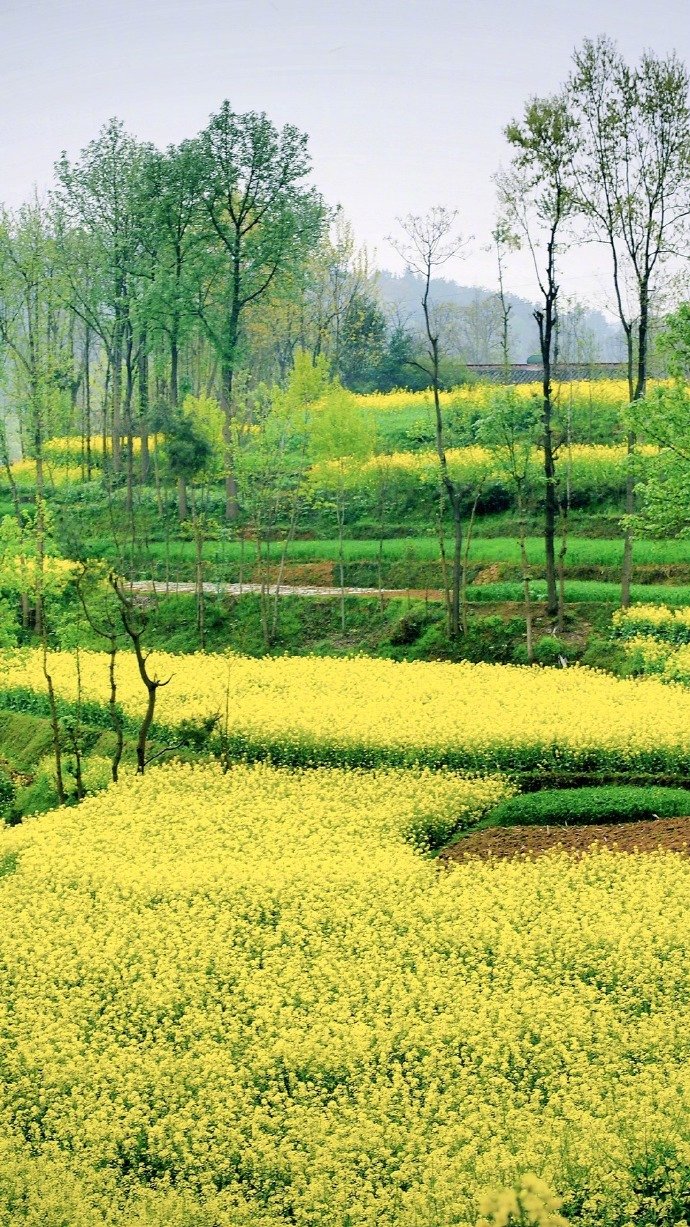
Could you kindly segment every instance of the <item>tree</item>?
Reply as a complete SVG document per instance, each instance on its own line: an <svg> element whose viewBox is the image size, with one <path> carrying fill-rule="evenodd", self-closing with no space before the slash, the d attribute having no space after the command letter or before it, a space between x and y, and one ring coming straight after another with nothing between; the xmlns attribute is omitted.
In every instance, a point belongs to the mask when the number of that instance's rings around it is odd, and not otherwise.
<svg viewBox="0 0 690 1227"><path fill-rule="evenodd" d="M441 484L447 498L454 526L454 546L449 628L451 639L457 639L461 632L460 602L462 569L462 525L463 503L461 489L451 476L446 453L445 426L440 397L441 385L440 362L440 330L431 301L431 282L434 271L459 254L466 243L456 231L457 212L436 205L424 216L410 214L398 222L403 231L404 238L390 240L394 248L405 260L408 266L423 277L422 305L427 343L427 363L414 363L430 379L434 409L435 437Z"/></svg>
<svg viewBox="0 0 690 1227"><path fill-rule="evenodd" d="M63 253L71 287L70 303L75 311L99 334L107 350L111 371L112 405L112 467L116 476L120 471L123 424L129 438L127 480L129 509L132 504L133 423L132 402L141 336L137 327L137 310L145 252L143 231L148 222L145 194L142 189L143 170L152 148L135 142L118 119L111 119L102 129L97 139L89 143L73 165L64 152L56 167L58 183L55 200L63 243ZM71 240L71 230L76 230L80 240L75 245ZM90 273L84 277L84 264Z"/></svg>
<svg viewBox="0 0 690 1227"><path fill-rule="evenodd" d="M124 748L124 717L117 698L117 678L116 663L121 631L119 613L119 603L111 586L107 582L107 571L102 564L90 562L81 564L76 580L78 598L87 624L95 635L106 640L108 647L109 669L109 689L108 712L115 741L111 761L111 775L114 783L118 782L120 765Z"/></svg>
<svg viewBox="0 0 690 1227"><path fill-rule="evenodd" d="M196 321L194 288L203 273L204 256L203 236L200 232L197 163L193 144L187 141L178 148L171 146L164 152L151 151L144 162L142 188L147 208L148 223L143 232L143 240L149 256L149 275L143 306L143 315L149 337L154 345L162 342L168 358L167 408L172 419L176 421L180 405L180 368L182 347ZM178 476L178 510L181 521L187 516L185 475L181 472ZM147 357L142 348L141 359Z"/></svg>
<svg viewBox="0 0 690 1227"><path fill-rule="evenodd" d="M255 420L238 455L237 476L242 505L255 537L260 581L260 603L262 634L266 651L273 646L278 631L279 595L288 555L306 495L306 479L310 458L310 422L316 406L327 394L331 383L329 366L325 356L314 359L304 351L297 350L292 371L284 388L274 387L267 396L257 397ZM278 546L277 553L271 553L274 544ZM273 587L273 601L271 607L270 594Z"/></svg>
<svg viewBox="0 0 690 1227"><path fill-rule="evenodd" d="M65 359L64 337L61 333L61 289L55 242L45 210L37 200L14 216L5 213L0 220L0 339L12 359L16 398L20 409L20 432L26 440L35 465L34 528L39 560L43 558L47 530L45 500L44 445L50 430L55 428L64 407L63 378ZM39 587L36 594L36 621L39 632L42 624L42 595ZM22 517L15 503L19 528Z"/></svg>
<svg viewBox="0 0 690 1227"><path fill-rule="evenodd" d="M338 384L334 384L320 403L315 406L310 423L311 447L313 457L332 473L333 503L336 514L338 537L338 556L340 591L341 628L344 634L346 627L344 565L344 532L346 516L348 478L354 465L360 464L371 455L374 443L372 425L353 395Z"/></svg>
<svg viewBox="0 0 690 1227"><path fill-rule="evenodd" d="M661 58L646 52L637 67L627 65L614 43L604 35L595 41L587 40L574 56L574 69L567 87L577 131L572 170L577 205L587 219L592 236L609 247L616 307L626 341L629 394L631 403L643 399L647 386L652 295L668 259L679 247L690 213L690 111L688 70L674 54ZM632 459L635 449L635 431L628 432L629 467L626 485L626 528L621 599L623 607L629 605L633 547L632 528L635 477Z"/></svg>
<svg viewBox="0 0 690 1227"><path fill-rule="evenodd" d="M527 660L531 664L534 660L531 591L530 586L531 576L527 551L527 524L534 477L534 455L539 429L539 410L536 404L518 398L514 389L507 389L492 398L487 412L478 425L478 438L491 449L499 470L504 473L513 489L517 519L525 615Z"/></svg>
<svg viewBox="0 0 690 1227"><path fill-rule="evenodd" d="M504 369L507 373L510 364L509 324L512 306L507 300L505 289L505 263L507 255L519 249L519 240L505 220L499 218L492 232L492 246L496 256L498 284L498 298L500 306L501 322L501 352Z"/></svg>
<svg viewBox="0 0 690 1227"><path fill-rule="evenodd" d="M555 539L558 504L556 465L558 445L554 430L555 405L552 375L556 354L559 284L557 266L559 247L562 243L564 225L574 210L568 177L574 154L574 128L565 96L557 95L546 99L534 98L527 103L521 122L513 121L506 129L506 137L515 152L509 171L498 175L497 180L502 210L509 224L520 232L530 251L542 300L533 313L538 329L542 371L542 442L545 482L544 530L548 613L554 615L559 611L559 599L556 580Z"/></svg>
<svg viewBox="0 0 690 1227"><path fill-rule="evenodd" d="M427 386L429 381L426 373L420 366L420 347L410 328L398 318L389 327L388 339L376 369L376 390L382 392L400 389L418 390Z"/></svg>
<svg viewBox="0 0 690 1227"><path fill-rule="evenodd" d="M195 547L195 579L199 646L203 650L205 646L205 597L203 547L205 542L214 532L218 525L198 507L195 482L214 476L214 459L217 454L214 447L213 426L218 414L218 402L190 396L186 397L181 410L170 415L165 446L165 453L169 469L178 482L178 509L181 514L181 527L188 532ZM191 487L191 519L189 515L187 491Z"/></svg>
<svg viewBox="0 0 690 1227"><path fill-rule="evenodd" d="M245 312L289 274L321 236L326 214L320 195L305 183L310 167L306 136L289 124L278 131L264 113L234 113L226 100L191 147L196 160L197 188L210 262L210 277L205 273L198 287L198 311L220 364L220 400L223 411L226 472L226 516L233 520L238 512L233 460L233 385L241 354L241 325Z"/></svg>
<svg viewBox="0 0 690 1227"><path fill-rule="evenodd" d="M636 433L641 430L660 450L646 460L643 479L638 485L642 503L634 523L651 536L687 536L690 532L690 367L690 304L685 303L669 317L657 343L668 363L672 379L670 385L660 385L642 399L633 400L628 411L629 427Z"/></svg>
<svg viewBox="0 0 690 1227"><path fill-rule="evenodd" d="M147 622L146 611L137 606L130 592L128 592L121 578L111 571L108 576L108 581L119 606L119 615L122 626L133 647L141 680L147 691L147 704L145 713L140 726L136 744L137 774L144 775L147 762L146 753L148 738L154 718L157 695L159 689L168 685L173 677L163 680L149 670L149 660L151 653L145 650L142 642Z"/></svg>

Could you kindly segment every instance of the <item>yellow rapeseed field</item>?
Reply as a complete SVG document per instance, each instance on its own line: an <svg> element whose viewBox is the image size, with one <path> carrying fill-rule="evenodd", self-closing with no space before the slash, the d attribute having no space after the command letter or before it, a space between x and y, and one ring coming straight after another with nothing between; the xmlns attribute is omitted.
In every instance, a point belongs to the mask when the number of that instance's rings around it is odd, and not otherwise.
<svg viewBox="0 0 690 1227"><path fill-rule="evenodd" d="M474 408L485 408L499 394L508 390L520 400L528 401L542 397L542 383L535 381L530 383L503 385L483 383L463 385L440 394L442 407L447 410L455 406L466 406ZM627 382L624 378L598 381L583 380L560 383L554 380L553 387L555 396L564 400L587 403L592 400L598 404L622 408L630 402ZM431 393L427 391L411 392L402 390L385 393L374 393L358 395L356 399L362 407L375 412L398 412L415 408L423 409L431 403ZM653 381L650 386L659 386L660 381Z"/></svg>
<svg viewBox="0 0 690 1227"><path fill-rule="evenodd" d="M352 461L346 464L344 474L346 482L355 489L373 482L404 480L430 485L438 485L438 457L435 451L427 449L415 451L400 451L378 455L364 462ZM602 487L623 486L629 461L625 445L600 445L576 444L561 453L560 467L563 474L567 473L572 484L593 491ZM471 485L489 482L502 482L506 480L504 463L498 452L479 446L446 449L446 455L450 473L456 481ZM340 474L340 466L338 461L324 461L313 467L310 473L310 481L314 487L326 486ZM543 463L540 452L535 448L532 461L535 478L539 476ZM639 445L637 455L644 458L654 454L656 450L652 445Z"/></svg>
<svg viewBox="0 0 690 1227"><path fill-rule="evenodd" d="M291 772L259 767L166 767L0 835L0 1225L8 1227L280 1227L469 1227L478 1221L505 1225L512 1206L560 1227L559 1211L587 1226L679 1221L690 1169L690 863L674 854L551 856L536 861L470 863L444 873L402 841L399 832L430 803L425 781L405 773Z"/></svg>
<svg viewBox="0 0 690 1227"><path fill-rule="evenodd" d="M164 726L217 713L228 732L234 752L270 752L276 761L341 765L413 761L459 768L565 768L569 766L659 769L690 765L690 694L652 679L621 679L581 667L562 669L486 664L402 663L364 658L285 657L256 659L230 655L171 655L157 652L150 658L150 670L170 683L159 692L155 719ZM0 655L0 690L23 688L46 692L39 649ZM118 655L118 695L127 714L142 715L147 697L131 653ZM105 704L109 693L107 654L82 651L80 661L84 698ZM58 694L69 701L77 697L75 658L68 652L50 654L50 670Z"/></svg>

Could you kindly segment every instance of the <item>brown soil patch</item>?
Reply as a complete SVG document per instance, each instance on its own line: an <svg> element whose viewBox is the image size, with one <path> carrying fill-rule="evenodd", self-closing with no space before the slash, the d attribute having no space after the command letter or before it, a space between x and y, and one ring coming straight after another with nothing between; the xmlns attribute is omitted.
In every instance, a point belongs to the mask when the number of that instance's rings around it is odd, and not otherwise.
<svg viewBox="0 0 690 1227"><path fill-rule="evenodd" d="M267 568L258 566L252 570L252 580L259 583L264 582L275 584L279 581L286 586L331 586L334 582L334 563L327 561L307 563L286 563L281 571L279 564L273 565Z"/></svg>
<svg viewBox="0 0 690 1227"><path fill-rule="evenodd" d="M463 862L470 858L509 858L523 855L534 856L558 849L577 854L597 846L624 853L645 852L662 849L688 855L690 851L690 817L668 818L625 823L588 826L545 826L495 827L466 836L440 854L444 863Z"/></svg>
<svg viewBox="0 0 690 1227"><path fill-rule="evenodd" d="M500 582L503 577L503 564L495 563L482 568L475 576L473 580L473 585L480 586Z"/></svg>

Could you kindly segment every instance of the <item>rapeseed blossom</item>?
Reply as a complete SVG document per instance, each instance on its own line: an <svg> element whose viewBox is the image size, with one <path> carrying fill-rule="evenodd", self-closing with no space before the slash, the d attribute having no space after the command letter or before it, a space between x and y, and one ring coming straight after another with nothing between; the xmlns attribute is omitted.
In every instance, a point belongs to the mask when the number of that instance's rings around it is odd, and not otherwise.
<svg viewBox="0 0 690 1227"><path fill-rule="evenodd" d="M176 655L156 652L150 658L149 669L170 683L157 694L156 719L161 727L218 715L222 728L227 710L227 736L234 755L268 756L281 763L368 766L385 763L415 763L465 770L532 770L595 769L686 770L690 764L690 695L680 688L670 689L656 678L622 679L579 666L567 669L442 662L396 662L366 658L285 657L256 659L232 655ZM42 658L39 650L0 653L0 691L24 688L45 693ZM148 699L132 653L118 654L118 696L127 714L141 717ZM79 660L84 699L106 704L109 696L108 655L83 651ZM50 671L58 695L73 702L78 695L75 658L68 652L50 653Z"/></svg>
<svg viewBox="0 0 690 1227"><path fill-rule="evenodd" d="M0 838L0 1223L76 1227L277 1227L288 1222L318 1227L471 1227L480 1216L497 1227L517 1204L536 1222L560 1227L560 1213L585 1225L642 1221L653 1181L662 1222L665 1199L686 1187L690 1159L690 862L671 853L628 857L603 851L575 860L561 853L532 862L469 862L445 873L403 841L401 832L429 800L415 773L292 772L261 765L231 769L168 765L83 802L8 830ZM434 805L449 800L441 783Z"/></svg>
<svg viewBox="0 0 690 1227"><path fill-rule="evenodd" d="M487 408L498 395L507 390L520 401L528 402L540 399L543 395L542 383L535 381L530 383L503 385L484 383L468 384L440 393L442 408L446 410L464 406L474 409ZM592 402L599 406L609 406L622 409L629 404L629 391L626 379L597 380L577 380L564 383L553 380L554 395L572 404L589 406ZM404 390L397 390L387 393L373 393L357 395L356 399L362 407L375 412L398 412L415 408L431 407L431 394L427 391L412 392ZM663 386L663 381L653 381L653 386Z"/></svg>

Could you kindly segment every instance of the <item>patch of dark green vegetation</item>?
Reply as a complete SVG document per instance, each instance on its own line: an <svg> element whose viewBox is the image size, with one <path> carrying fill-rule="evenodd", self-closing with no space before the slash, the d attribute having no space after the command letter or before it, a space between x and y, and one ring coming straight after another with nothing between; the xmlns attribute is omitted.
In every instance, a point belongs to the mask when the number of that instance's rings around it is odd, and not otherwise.
<svg viewBox="0 0 690 1227"><path fill-rule="evenodd" d="M690 814L690 791L684 788L619 786L594 787L587 786L579 788L549 789L515 796L499 804L487 818L485 826L550 825L592 825L686 816Z"/></svg>
<svg viewBox="0 0 690 1227"><path fill-rule="evenodd" d="M0 856L0 880L9 876L16 871L18 864L18 853L7 853Z"/></svg>

